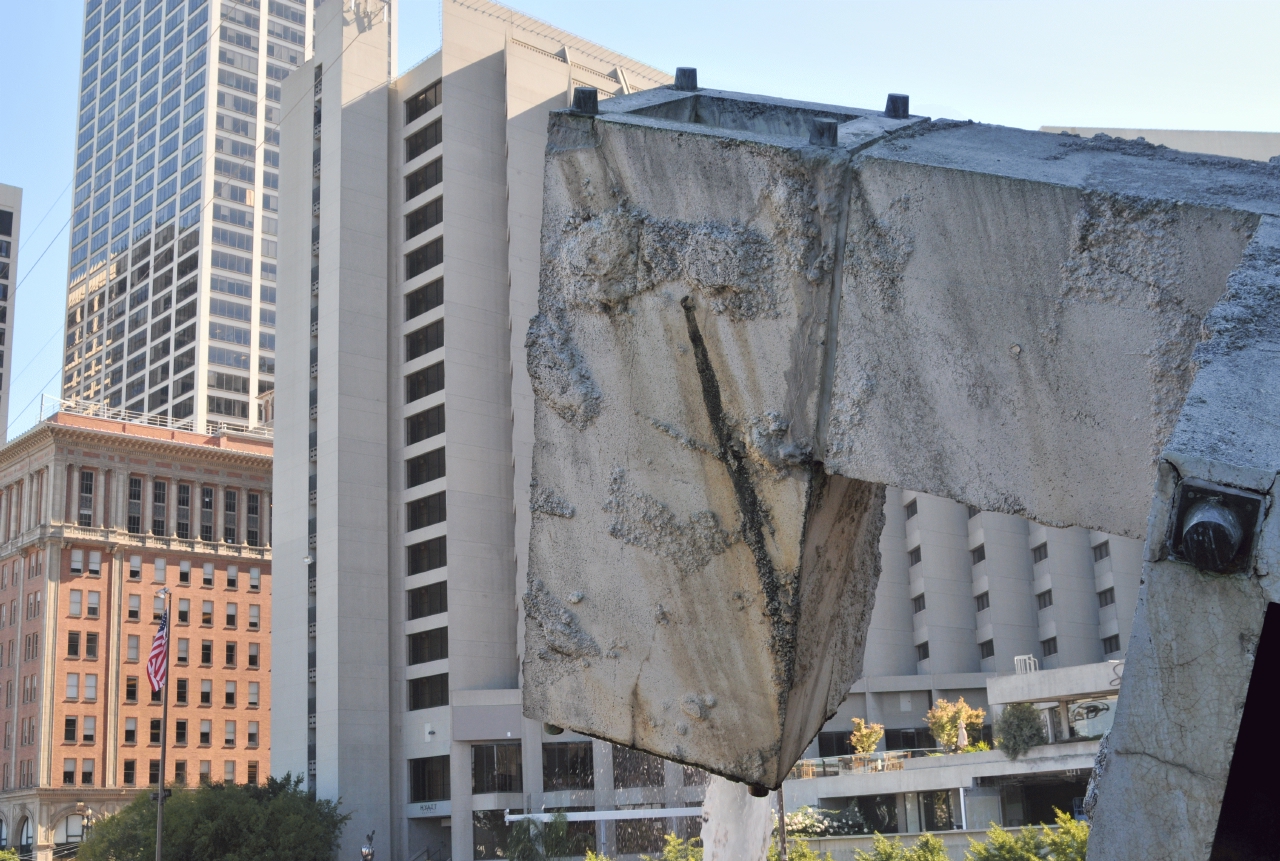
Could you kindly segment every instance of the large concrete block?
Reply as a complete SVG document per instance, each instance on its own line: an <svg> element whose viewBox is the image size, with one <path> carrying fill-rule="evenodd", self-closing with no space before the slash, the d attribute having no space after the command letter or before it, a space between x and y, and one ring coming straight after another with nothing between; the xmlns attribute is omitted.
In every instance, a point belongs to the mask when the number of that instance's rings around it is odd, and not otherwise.
<svg viewBox="0 0 1280 861"><path fill-rule="evenodd" d="M1249 425L1277 401L1268 387L1261 406L1244 393L1259 365L1260 307L1270 313L1277 256L1259 246L1280 206L1280 169L1227 159L1185 155L1139 143L1061 136L718 92L662 89L601 102L599 115L552 114L547 151L540 302L526 339L528 371L537 398L524 668L526 715L753 783L776 786L857 677L876 583L884 485L909 488L1058 526L1076 525L1143 538L1158 478L1157 512L1189 476L1270 493L1274 447ZM1221 603L1231 644L1260 630L1258 602L1236 608L1230 596L1259 588L1195 572ZM1174 643L1186 619L1172 611L1134 628ZM1148 560L1165 558L1165 522L1152 513ZM1131 646L1130 659L1158 674L1169 653ZM835 147L809 143L820 117L838 122ZM1177 738L1146 734L1167 762L1181 763ZM1175 579L1149 580L1145 608L1158 590L1190 588ZM1227 713L1213 717L1228 748L1236 727ZM1158 717L1158 709L1133 718L1134 734ZM1237 694L1239 672L1223 674L1219 683ZM1213 801L1217 777L1210 777L1197 799ZM1204 826L1186 823L1193 844Z"/></svg>

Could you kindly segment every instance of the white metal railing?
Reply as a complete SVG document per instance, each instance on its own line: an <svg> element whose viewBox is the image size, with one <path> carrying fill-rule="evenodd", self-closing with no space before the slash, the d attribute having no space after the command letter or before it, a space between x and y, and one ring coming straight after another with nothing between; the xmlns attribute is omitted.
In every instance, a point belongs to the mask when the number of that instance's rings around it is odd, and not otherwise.
<svg viewBox="0 0 1280 861"><path fill-rule="evenodd" d="M39 421L44 421L58 412L174 430L198 433L193 416L183 419L141 413L118 407L109 407L99 401L91 401L79 398L65 399L41 394ZM232 433L268 439L274 439L273 427L259 426L250 427L246 424L211 420L206 423L206 433L214 436Z"/></svg>
<svg viewBox="0 0 1280 861"><path fill-rule="evenodd" d="M880 751L864 754L850 754L801 760L794 765L787 778L793 780L856 774L876 773L902 770L907 759L920 757L945 755L956 752L937 748L915 748L899 750Z"/></svg>
<svg viewBox="0 0 1280 861"><path fill-rule="evenodd" d="M1039 668L1037 659L1033 655L1029 655L1015 656L1015 674L1019 675L1037 672Z"/></svg>

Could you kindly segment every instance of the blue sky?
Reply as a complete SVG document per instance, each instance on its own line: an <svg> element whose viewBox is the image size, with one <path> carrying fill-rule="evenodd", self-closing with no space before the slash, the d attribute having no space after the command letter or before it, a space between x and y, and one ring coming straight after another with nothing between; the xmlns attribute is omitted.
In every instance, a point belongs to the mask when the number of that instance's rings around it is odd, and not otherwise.
<svg viewBox="0 0 1280 861"><path fill-rule="evenodd" d="M889 91L910 93L912 112L1032 128L1044 125L1280 131L1280 49L1280 4L1269 2L981 2L918 0L897 2L722 0L518 0L514 8L664 70L696 65L701 85L878 109ZM35 422L40 392L58 392L70 203L81 3L76 0L0 0L0 182L24 187L23 235L16 306L5 373L11 374L10 438ZM439 46L439 0L399 0L401 68L406 69Z"/></svg>

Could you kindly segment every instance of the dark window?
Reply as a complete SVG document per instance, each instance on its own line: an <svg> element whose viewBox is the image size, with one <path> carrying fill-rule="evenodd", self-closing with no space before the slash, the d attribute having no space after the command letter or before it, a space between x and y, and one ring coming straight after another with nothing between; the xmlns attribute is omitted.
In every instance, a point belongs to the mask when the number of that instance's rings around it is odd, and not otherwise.
<svg viewBox="0 0 1280 861"><path fill-rule="evenodd" d="M0 235L8 237L12 237L13 212L8 210L0 210Z"/></svg>
<svg viewBox="0 0 1280 861"><path fill-rule="evenodd" d="M1043 561L1048 558L1048 553L1047 542L1039 545L1032 550L1033 564Z"/></svg>
<svg viewBox="0 0 1280 861"><path fill-rule="evenodd" d="M177 720L175 723L175 744L184 745L187 743L187 720Z"/></svg>
<svg viewBox="0 0 1280 861"><path fill-rule="evenodd" d="M979 545L979 546L970 550L971 560L971 565L976 565L985 560L985 545Z"/></svg>
<svg viewBox="0 0 1280 861"><path fill-rule="evenodd" d="M413 458L406 462L407 474L407 486L412 487L438 479L445 476L445 449L442 447Z"/></svg>
<svg viewBox="0 0 1280 861"><path fill-rule="evenodd" d="M406 504L407 520L406 529L410 531L446 521L446 492L442 491Z"/></svg>
<svg viewBox="0 0 1280 861"><path fill-rule="evenodd" d="M612 748L612 757L615 788L620 789L651 787L662 787L664 783L664 760L651 754L615 744Z"/></svg>
<svg viewBox="0 0 1280 861"><path fill-rule="evenodd" d="M201 490L201 514L200 537L203 542L214 542L214 488L204 486Z"/></svg>
<svg viewBox="0 0 1280 861"><path fill-rule="evenodd" d="M594 770L592 746L591 742L557 742L543 744L543 783L545 792L568 790L587 790L594 789Z"/></svg>
<svg viewBox="0 0 1280 861"><path fill-rule="evenodd" d="M246 530L246 543L250 546L260 546L260 494L254 493L247 493Z"/></svg>
<svg viewBox="0 0 1280 861"><path fill-rule="evenodd" d="M922 558L920 546L909 551L908 557L909 559L909 567L920 563Z"/></svg>
<svg viewBox="0 0 1280 861"><path fill-rule="evenodd" d="M450 800L450 764L448 755L410 759L410 803Z"/></svg>
<svg viewBox="0 0 1280 861"><path fill-rule="evenodd" d="M440 157L428 165L423 165L412 173L404 177L404 200L409 201L418 196L427 189L436 187L444 177L444 158Z"/></svg>
<svg viewBox="0 0 1280 861"><path fill-rule="evenodd" d="M444 405L440 405L411 416L406 419L406 444L412 444L435 436L445 431L445 410Z"/></svg>
<svg viewBox="0 0 1280 861"><path fill-rule="evenodd" d="M975 597L976 609L979 612L989 608L989 592L985 592Z"/></svg>
<svg viewBox="0 0 1280 861"><path fill-rule="evenodd" d="M927 641L916 646L917 658L918 661L923 661L929 659L929 645Z"/></svg>
<svg viewBox="0 0 1280 861"><path fill-rule="evenodd" d="M142 534L142 500L143 486L141 477L129 477L128 516L127 529L130 534Z"/></svg>
<svg viewBox="0 0 1280 861"><path fill-rule="evenodd" d="M78 525L84 527L92 526L94 473L90 471L80 471L80 484Z"/></svg>
<svg viewBox="0 0 1280 861"><path fill-rule="evenodd" d="M405 319L410 320L442 304L443 298L443 279L437 279L412 291L405 295Z"/></svg>
<svg viewBox="0 0 1280 861"><path fill-rule="evenodd" d="M979 644L980 654L981 659L993 658L995 653L993 640L988 640Z"/></svg>
<svg viewBox="0 0 1280 861"><path fill-rule="evenodd" d="M162 732L161 725L161 719L156 718L150 720L149 735L150 743L158 745L161 741Z"/></svg>
<svg viewBox="0 0 1280 861"><path fill-rule="evenodd" d="M164 536L166 532L167 488L167 482L161 481L153 481L153 511L152 534L158 536Z"/></svg>
<svg viewBox="0 0 1280 861"><path fill-rule="evenodd" d="M131 786L136 784L136 760L125 760L123 764L123 784Z"/></svg>
<svg viewBox="0 0 1280 861"><path fill-rule="evenodd" d="M1113 635L1103 639L1102 643L1104 654L1112 654L1120 651L1120 639L1118 635Z"/></svg>
<svg viewBox="0 0 1280 861"><path fill-rule="evenodd" d="M80 632L68 632L67 651L67 657L79 657L80 651Z"/></svg>
<svg viewBox="0 0 1280 861"><path fill-rule="evenodd" d="M442 390L445 383L445 372L443 362L438 362L430 366L411 374L405 378L406 394L406 402L409 403Z"/></svg>
<svg viewBox="0 0 1280 861"><path fill-rule="evenodd" d="M951 808L951 796L949 790L919 792L918 801L924 824L924 831L946 831L954 829Z"/></svg>
<svg viewBox="0 0 1280 861"><path fill-rule="evenodd" d="M238 497L236 491L226 490L224 494L224 542L231 544L237 543L237 503Z"/></svg>
<svg viewBox="0 0 1280 861"><path fill-rule="evenodd" d="M212 665L213 642L209 640L203 640L201 647L201 663L204 665Z"/></svg>
<svg viewBox="0 0 1280 861"><path fill-rule="evenodd" d="M912 598L913 614L926 610L926 601L925 596L923 593Z"/></svg>
<svg viewBox="0 0 1280 861"><path fill-rule="evenodd" d="M411 161L441 143L442 137L442 131L441 120L437 119L405 139L406 155L406 162Z"/></svg>
<svg viewBox="0 0 1280 861"><path fill-rule="evenodd" d="M1098 593L1098 597L1099 607L1105 607L1115 603L1115 597L1114 588L1108 588Z"/></svg>
<svg viewBox="0 0 1280 861"><path fill-rule="evenodd" d="M190 528L191 486L186 484L178 484L177 489L177 512L176 533L178 538L187 539L191 538Z"/></svg>
<svg viewBox="0 0 1280 861"><path fill-rule="evenodd" d="M1109 557L1110 553L1109 548L1109 541L1105 541L1092 548L1093 552L1093 558L1095 563Z"/></svg>
<svg viewBox="0 0 1280 861"><path fill-rule="evenodd" d="M408 616L410 620L447 612L447 581L440 582L408 591Z"/></svg>
<svg viewBox="0 0 1280 861"><path fill-rule="evenodd" d="M1046 658L1054 655L1058 652L1056 637L1051 637L1041 642L1043 656Z"/></svg>
<svg viewBox="0 0 1280 861"><path fill-rule="evenodd" d="M158 786L160 782L160 760L149 760L149 775L148 777L149 785L154 786Z"/></svg>
<svg viewBox="0 0 1280 861"><path fill-rule="evenodd" d="M448 630L446 626L410 635L408 639L408 664L413 665L436 660L446 659L448 655Z"/></svg>
<svg viewBox="0 0 1280 861"><path fill-rule="evenodd" d="M443 219L443 195L412 211L406 217L406 239L414 237L440 224Z"/></svg>
<svg viewBox="0 0 1280 861"><path fill-rule="evenodd" d="M914 499L904 506L906 519L909 520L916 516L918 512L918 508L917 501Z"/></svg>
<svg viewBox="0 0 1280 861"><path fill-rule="evenodd" d="M818 733L819 757L845 756L854 754L851 742L851 733L847 731L829 731Z"/></svg>
<svg viewBox="0 0 1280 861"><path fill-rule="evenodd" d="M75 742L78 740L77 725L77 717L66 717L64 721L64 741L69 742Z"/></svg>
<svg viewBox="0 0 1280 861"><path fill-rule="evenodd" d="M406 361L425 355L444 346L444 320L440 319L410 333L405 336Z"/></svg>
<svg viewBox="0 0 1280 861"><path fill-rule="evenodd" d="M443 237L439 237L410 252L405 255L405 278L410 279L439 265L443 262Z"/></svg>
<svg viewBox="0 0 1280 861"><path fill-rule="evenodd" d="M447 562L446 536L436 538L410 546L408 550L408 574L414 574L445 567Z"/></svg>
<svg viewBox="0 0 1280 861"><path fill-rule="evenodd" d="M1043 610L1053 605L1053 599L1052 590L1045 590L1045 591L1037 594L1036 596L1038 609Z"/></svg>
<svg viewBox="0 0 1280 861"><path fill-rule="evenodd" d="M971 519L981 513L981 509L977 507L972 505L967 505L967 515L969 519Z"/></svg>
<svg viewBox="0 0 1280 861"><path fill-rule="evenodd" d="M437 81L409 98L405 102L406 117L405 122L407 124L422 116L440 104L442 92L442 81Z"/></svg>
<svg viewBox="0 0 1280 861"><path fill-rule="evenodd" d="M409 680L409 711L448 705L449 700L448 692L448 673L433 675Z"/></svg>
<svg viewBox="0 0 1280 861"><path fill-rule="evenodd" d="M926 728L918 728L916 729L890 729L885 731L885 745L887 750L931 749L938 746L930 731Z"/></svg>
<svg viewBox="0 0 1280 861"><path fill-rule="evenodd" d="M125 700L132 703L137 701L138 683L137 677L127 677L126 684Z"/></svg>
<svg viewBox="0 0 1280 861"><path fill-rule="evenodd" d="M472 745L472 794L505 792L518 793L523 791L522 776L522 751L520 742L485 744Z"/></svg>

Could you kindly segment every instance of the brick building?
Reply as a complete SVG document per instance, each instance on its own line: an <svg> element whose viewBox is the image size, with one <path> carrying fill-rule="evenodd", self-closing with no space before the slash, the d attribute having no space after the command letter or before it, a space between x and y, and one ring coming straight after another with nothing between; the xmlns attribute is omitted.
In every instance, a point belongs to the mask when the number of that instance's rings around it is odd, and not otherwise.
<svg viewBox="0 0 1280 861"><path fill-rule="evenodd" d="M146 661L164 601L155 594L163 586L171 590L173 614L167 770L164 782L194 785L200 780L255 782L269 774L270 642L270 506L272 441L265 433L204 435L168 427L163 419L146 424L102 414L101 407L68 405L0 450L0 723L4 726L0 766L0 843L18 848L24 857L51 858L56 849L83 839L86 812L111 814L159 779L162 704L146 679Z"/></svg>

